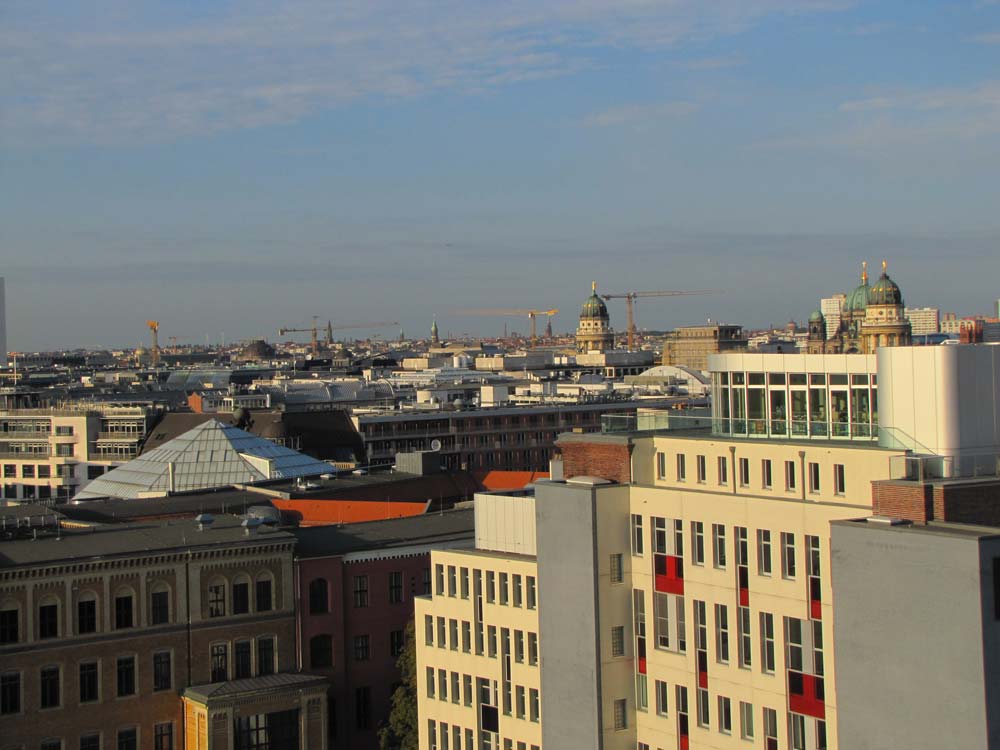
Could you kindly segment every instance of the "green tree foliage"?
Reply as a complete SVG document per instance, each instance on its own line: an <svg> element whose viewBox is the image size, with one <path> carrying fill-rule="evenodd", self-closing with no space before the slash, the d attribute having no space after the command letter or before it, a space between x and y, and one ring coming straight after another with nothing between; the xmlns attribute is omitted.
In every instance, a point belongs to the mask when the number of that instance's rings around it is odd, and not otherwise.
<svg viewBox="0 0 1000 750"><path fill-rule="evenodd" d="M417 711L417 687L415 631L414 623L411 619L406 628L404 639L404 647L397 661L397 666L401 676L401 682L392 695L390 715L387 723L380 728L378 734L381 750L418 750L419 740L419 727Z"/></svg>

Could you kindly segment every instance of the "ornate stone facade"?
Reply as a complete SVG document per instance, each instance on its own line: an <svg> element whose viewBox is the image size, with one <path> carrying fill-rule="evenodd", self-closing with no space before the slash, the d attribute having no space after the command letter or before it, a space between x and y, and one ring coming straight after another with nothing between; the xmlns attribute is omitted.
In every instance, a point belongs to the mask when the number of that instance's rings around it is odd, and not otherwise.
<svg viewBox="0 0 1000 750"><path fill-rule="evenodd" d="M578 353L596 352L604 352L614 348L614 333L610 325L609 316L605 302L596 294L596 282L592 282L592 295L583 303L576 335L576 349Z"/></svg>

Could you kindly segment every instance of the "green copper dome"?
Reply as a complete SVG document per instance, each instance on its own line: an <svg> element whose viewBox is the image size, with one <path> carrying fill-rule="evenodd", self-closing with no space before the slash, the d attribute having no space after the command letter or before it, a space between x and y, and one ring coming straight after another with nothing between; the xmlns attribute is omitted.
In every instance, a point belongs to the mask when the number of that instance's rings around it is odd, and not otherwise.
<svg viewBox="0 0 1000 750"><path fill-rule="evenodd" d="M818 322L824 322L824 317L821 310L814 310L809 317L809 323Z"/></svg>
<svg viewBox="0 0 1000 750"><path fill-rule="evenodd" d="M852 312L858 311L863 312L868 307L870 288L868 283L867 268L867 262L863 262L862 267L861 284L852 291L848 296L845 302L844 307L845 311Z"/></svg>
<svg viewBox="0 0 1000 750"><path fill-rule="evenodd" d="M869 303L880 305L903 305L903 300L900 288L887 274L886 269L886 264L883 260L883 272L880 278L872 288L869 294Z"/></svg>
<svg viewBox="0 0 1000 750"><path fill-rule="evenodd" d="M592 294L584 303L581 310L580 319L598 319L607 321L609 316L605 302L596 294L596 281L592 286Z"/></svg>

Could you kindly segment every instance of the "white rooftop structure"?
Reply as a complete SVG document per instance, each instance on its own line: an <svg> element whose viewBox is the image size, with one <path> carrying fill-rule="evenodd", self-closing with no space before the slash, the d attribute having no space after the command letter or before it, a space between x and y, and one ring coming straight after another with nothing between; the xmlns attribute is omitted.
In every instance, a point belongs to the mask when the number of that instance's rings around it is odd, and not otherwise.
<svg viewBox="0 0 1000 750"><path fill-rule="evenodd" d="M172 493L260 482L266 480L313 476L335 471L334 466L213 419L198 426L90 482L73 500L83 500L108 497L128 499L163 496Z"/></svg>

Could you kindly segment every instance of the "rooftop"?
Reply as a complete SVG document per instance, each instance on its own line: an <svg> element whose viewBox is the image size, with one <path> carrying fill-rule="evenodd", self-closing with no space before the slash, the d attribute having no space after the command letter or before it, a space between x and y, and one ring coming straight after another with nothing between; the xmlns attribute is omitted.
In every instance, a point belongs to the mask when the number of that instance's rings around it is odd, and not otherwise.
<svg viewBox="0 0 1000 750"><path fill-rule="evenodd" d="M183 696L204 703L212 699L231 698L246 695L258 696L268 692L278 692L294 689L300 689L327 684L327 679L320 676L298 673L280 673L252 678L192 686L184 689Z"/></svg>

